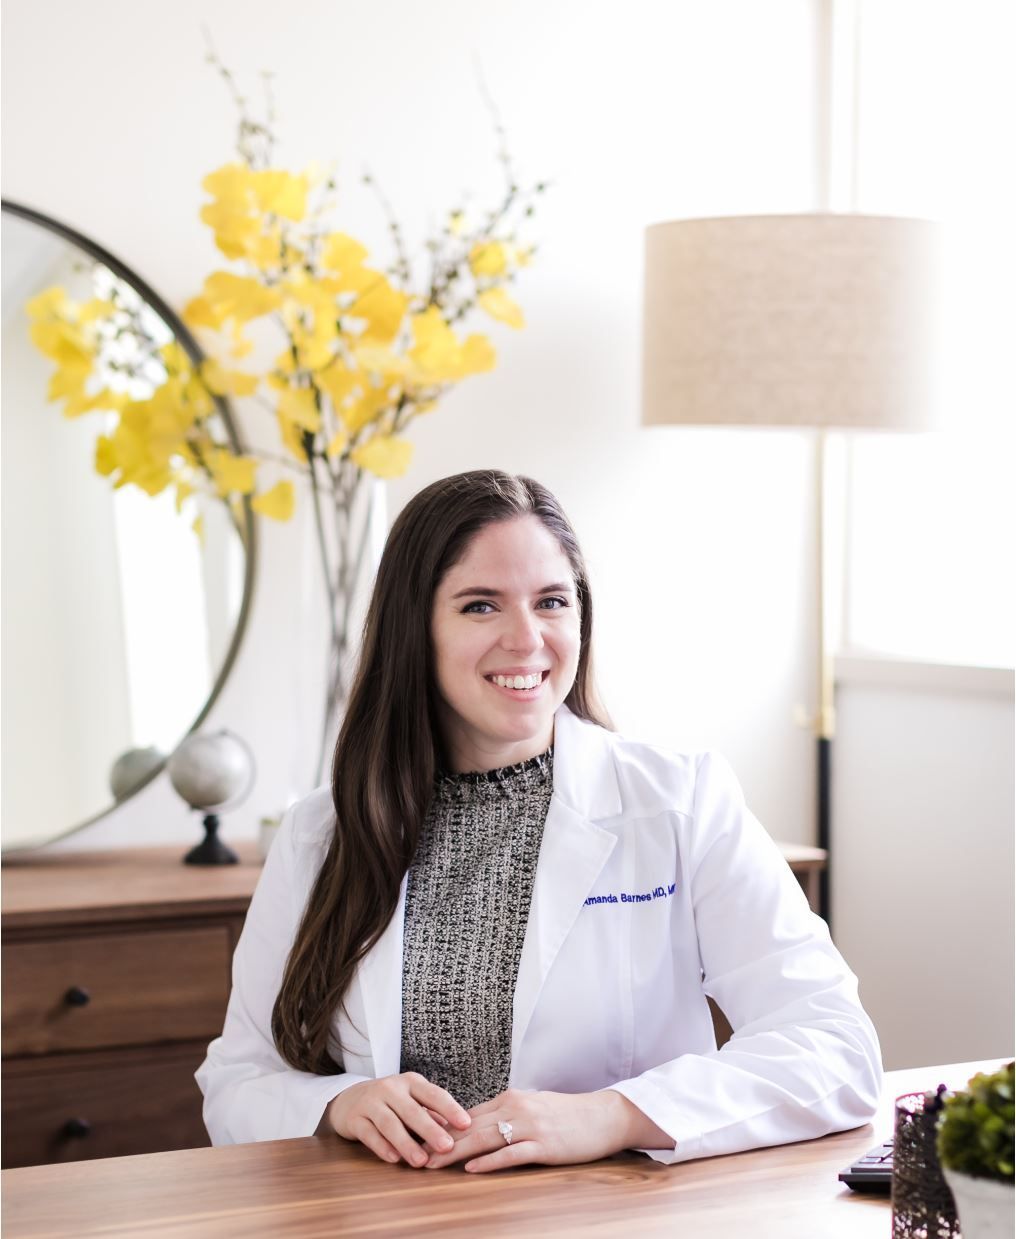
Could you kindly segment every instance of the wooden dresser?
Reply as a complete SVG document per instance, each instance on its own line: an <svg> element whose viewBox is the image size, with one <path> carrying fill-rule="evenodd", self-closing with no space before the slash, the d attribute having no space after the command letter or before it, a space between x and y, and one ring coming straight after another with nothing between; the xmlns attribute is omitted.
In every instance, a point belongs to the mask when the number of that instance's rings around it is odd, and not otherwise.
<svg viewBox="0 0 1016 1239"><path fill-rule="evenodd" d="M209 1144L201 1117L201 1096L193 1077L210 1040L221 1031L229 993L231 958L260 869L253 844L241 849L242 864L222 867L185 867L179 847L20 856L5 859L2 872L3 1014L2 1166L10 1167L194 1147Z"/></svg>

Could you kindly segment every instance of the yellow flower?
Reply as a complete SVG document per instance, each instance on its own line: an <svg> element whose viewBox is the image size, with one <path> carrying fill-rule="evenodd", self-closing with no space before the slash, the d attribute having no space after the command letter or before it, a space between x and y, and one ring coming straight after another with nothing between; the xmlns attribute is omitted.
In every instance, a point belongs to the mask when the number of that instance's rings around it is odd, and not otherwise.
<svg viewBox="0 0 1016 1239"><path fill-rule="evenodd" d="M485 336L473 334L462 344L445 321L439 309L433 306L412 318L414 345L409 354L415 365L414 377L425 383L451 382L493 368L496 354Z"/></svg>
<svg viewBox="0 0 1016 1239"><path fill-rule="evenodd" d="M110 437L97 447L96 469L110 476L115 472L114 486L119 487L129 484L136 485L150 495L160 494L173 480L173 471L170 462L181 439L177 433L164 427L154 426L147 407L143 405L128 406Z"/></svg>
<svg viewBox="0 0 1016 1239"><path fill-rule="evenodd" d="M365 343L386 345L391 343L397 335L409 304L409 297L394 289L383 274L369 271L370 278L346 313L365 322L365 327L359 338Z"/></svg>
<svg viewBox="0 0 1016 1239"><path fill-rule="evenodd" d="M455 370L459 346L458 339L448 326L438 307L431 306L421 313L412 317L411 325L415 345L408 354L418 369L440 381L439 376L450 375Z"/></svg>
<svg viewBox="0 0 1016 1239"><path fill-rule="evenodd" d="M317 433L321 426L321 415L316 403L316 394L313 388L286 388L280 392L278 403L278 412L294 425L313 434Z"/></svg>
<svg viewBox="0 0 1016 1239"><path fill-rule="evenodd" d="M200 417L202 410L208 407L209 399L205 394L203 402L197 402L189 398L186 393L194 386L195 381L191 375L186 382L174 377L157 389L147 401L133 404L125 412L147 436L153 448L157 446L164 450L167 456L177 450L186 433Z"/></svg>
<svg viewBox="0 0 1016 1239"><path fill-rule="evenodd" d="M292 483L287 480L283 480L253 499L251 505L254 511L268 518L280 521L288 521L292 517L295 507L295 495Z"/></svg>
<svg viewBox="0 0 1016 1239"><path fill-rule="evenodd" d="M360 398L354 402L343 405L339 411L346 428L351 435L355 435L367 425L374 421L391 403L391 397L387 389L368 387Z"/></svg>
<svg viewBox="0 0 1016 1239"><path fill-rule="evenodd" d="M496 352L487 337L478 333L473 333L465 341L463 347L463 363L467 375L491 371L496 365Z"/></svg>
<svg viewBox="0 0 1016 1239"><path fill-rule="evenodd" d="M380 346L368 343L357 343L353 350L357 362L364 371L390 381L393 381L407 374L411 367L406 358L394 352L390 347Z"/></svg>
<svg viewBox="0 0 1016 1239"><path fill-rule="evenodd" d="M296 223L305 216L309 180L307 176L278 169L253 170L242 164L234 163L223 166L207 176L203 182L204 189L212 195L213 201L202 207L199 217L214 230L216 245L231 259L248 258L263 271L282 266L285 233L276 221L279 217ZM287 249L286 258L298 258L297 254L290 255Z"/></svg>
<svg viewBox="0 0 1016 1239"><path fill-rule="evenodd" d="M295 222L302 220L305 214L308 178L301 174L294 174L278 169L267 169L250 173L253 191L257 205L263 212L281 216Z"/></svg>
<svg viewBox="0 0 1016 1239"><path fill-rule="evenodd" d="M226 371L215 359L209 358L201 363L201 374L208 387L214 394L222 396L226 395L245 396L253 394L257 389L259 382L258 376L237 371Z"/></svg>
<svg viewBox="0 0 1016 1239"><path fill-rule="evenodd" d="M118 468L116 450L112 439L105 435L101 435L96 439L94 465L96 472L102 476L109 476Z"/></svg>
<svg viewBox="0 0 1016 1239"><path fill-rule="evenodd" d="M262 271L270 271L283 266L283 237L281 228L277 224L250 240L246 248L246 257ZM295 260L298 256L294 249L292 253L287 246L285 255L290 261Z"/></svg>
<svg viewBox="0 0 1016 1239"><path fill-rule="evenodd" d="M236 359L240 359L248 355L252 350L254 346L252 341L244 335L239 323L234 323L231 335L231 346L229 350L231 356Z"/></svg>
<svg viewBox="0 0 1016 1239"><path fill-rule="evenodd" d="M525 326L523 313L520 307L513 301L502 287L496 287L484 291L479 294L477 300L480 307L492 317L509 325L514 328L521 328Z"/></svg>
<svg viewBox="0 0 1016 1239"><path fill-rule="evenodd" d="M347 234L336 232L324 237L320 259L321 266L328 271L343 274L356 270L361 266L368 253L367 249Z"/></svg>
<svg viewBox="0 0 1016 1239"><path fill-rule="evenodd" d="M245 263L246 274L215 270L184 310L184 319L195 331L216 333L209 360L192 360L177 338L158 349L166 368L147 398L138 401L102 385L108 341L126 318L114 302L95 295L78 305L57 285L28 302L33 342L53 363L49 392L67 417L105 409L116 424L95 442L95 469L115 486L134 485L153 495L173 486L178 513L196 491L215 491L236 515L249 506L265 518L289 520L297 503L293 483L284 480L257 494L258 457L241 455L213 437L218 396L251 396L263 381L276 397L274 409L284 449L303 467L327 457L383 478L399 477L408 469L414 448L398 434L399 419L430 411L449 384L494 367L496 354L485 334L460 335L436 304L421 310L422 298L400 290L401 279L368 267L368 249L346 232L320 233L323 208L331 199L332 180L320 200L310 190L332 175L314 167L298 174L279 168L259 169L239 160L214 170L201 182L208 196L199 211L223 254ZM492 317L517 329L525 324L520 306L508 295L506 279L531 256L508 241L477 238L462 209L447 215L447 232L460 238L459 266L471 270L476 304ZM283 330L286 348L269 372L248 373L232 367L254 347L245 325L268 316ZM203 538L203 520L199 515L193 528ZM259 327L250 332L260 345Z"/></svg>
<svg viewBox="0 0 1016 1239"><path fill-rule="evenodd" d="M65 289L61 286L56 285L38 294L27 302L25 309L28 317L34 319L46 319L59 316L67 310L69 303Z"/></svg>
<svg viewBox="0 0 1016 1239"><path fill-rule="evenodd" d="M222 323L231 318L241 322L246 322L272 312L281 304L282 296L279 290L263 286L257 279L220 271L214 273L204 281L204 296Z"/></svg>
<svg viewBox="0 0 1016 1239"><path fill-rule="evenodd" d="M187 412L191 423L212 414L216 408L206 388L197 374L192 374L180 385L180 403Z"/></svg>
<svg viewBox="0 0 1016 1239"><path fill-rule="evenodd" d="M217 332L224 327L232 308L229 302L214 303L205 296L201 295L187 303L182 314L184 322L193 329L198 330L202 328ZM230 352L233 357L240 358L249 354L253 347L253 343L243 335L242 327L240 321L234 321L232 326Z"/></svg>
<svg viewBox="0 0 1016 1239"><path fill-rule="evenodd" d="M39 320L33 322L29 332L31 340L41 352L59 365L92 365L94 358L94 339L76 324L61 320Z"/></svg>
<svg viewBox="0 0 1016 1239"><path fill-rule="evenodd" d="M250 199L252 192L252 172L244 163L229 163L206 175L202 182L202 188L216 199L240 207L245 206Z"/></svg>
<svg viewBox="0 0 1016 1239"><path fill-rule="evenodd" d="M178 340L173 339L158 350L170 376L190 376L193 372L193 367L190 357Z"/></svg>
<svg viewBox="0 0 1016 1239"><path fill-rule="evenodd" d="M194 329L203 327L218 331L224 320L224 316L220 311L221 307L212 303L207 297L200 295L189 301L183 310L182 315L185 324Z"/></svg>
<svg viewBox="0 0 1016 1239"><path fill-rule="evenodd" d="M117 307L112 301L98 298L92 298L78 306L77 320L83 323L92 322L102 318L110 317L119 311Z"/></svg>
<svg viewBox="0 0 1016 1239"><path fill-rule="evenodd" d="M64 417L71 419L86 413L95 411L112 412L120 410L129 402L125 393L116 393L104 388L92 395L88 395L83 389L79 396L67 395L62 413Z"/></svg>
<svg viewBox="0 0 1016 1239"><path fill-rule="evenodd" d="M326 367L315 374L315 384L331 399L333 407L338 410L354 392L362 390L366 384L364 375L358 370L348 368L344 363L336 359Z"/></svg>
<svg viewBox="0 0 1016 1239"><path fill-rule="evenodd" d="M243 164L233 162L213 171L202 181L202 186L215 200L201 208L200 218L213 229L217 246L228 258L235 259L244 257L249 246L257 240L261 230L261 221L255 213L256 203L253 180L254 173Z"/></svg>
<svg viewBox="0 0 1016 1239"><path fill-rule="evenodd" d="M504 274L507 269L508 261L508 255L505 247L501 242L493 241L489 242L479 242L473 246L469 256L469 265L475 277L496 277Z"/></svg>
<svg viewBox="0 0 1016 1239"><path fill-rule="evenodd" d="M297 352L300 367L314 371L330 363L337 334L337 311L333 295L316 282L304 279L289 279L284 286L286 298L282 306L282 316Z"/></svg>
<svg viewBox="0 0 1016 1239"><path fill-rule="evenodd" d="M178 479L175 486L175 509L178 515L181 511L184 503L190 495L194 493L194 487L188 482L182 479Z"/></svg>
<svg viewBox="0 0 1016 1239"><path fill-rule="evenodd" d="M281 390L290 385L298 367L293 357L291 349L287 347L284 351L277 356L274 363L274 368L266 377L266 382L271 386Z"/></svg>
<svg viewBox="0 0 1016 1239"><path fill-rule="evenodd" d="M204 535L204 519L202 515L198 515L192 523L192 528L195 534L203 545L205 540Z"/></svg>
<svg viewBox="0 0 1016 1239"><path fill-rule="evenodd" d="M206 454L206 462L213 476L217 492L222 497L234 492L244 495L252 493L255 487L255 476L258 462L252 458L235 455L229 451L221 449L214 449Z"/></svg>
<svg viewBox="0 0 1016 1239"><path fill-rule="evenodd" d="M91 374L91 363L83 365L65 365L54 371L50 378L47 390L47 398L50 402L65 398L73 399L85 396L85 386Z"/></svg>
<svg viewBox="0 0 1016 1239"><path fill-rule="evenodd" d="M132 483L153 496L160 493L172 482L172 471L168 463L170 452L165 444L153 440L150 423L150 411L146 402L127 406L114 432L105 442L97 445L96 468L107 475L119 471L114 483L115 489Z"/></svg>
<svg viewBox="0 0 1016 1239"><path fill-rule="evenodd" d="M328 365L334 355L331 343L311 335L304 335L294 334L294 342L296 346L301 367L310 371L315 371Z"/></svg>
<svg viewBox="0 0 1016 1239"><path fill-rule="evenodd" d="M401 438L386 434L375 434L372 438L351 453L351 458L356 465L381 478L389 479L402 476L408 468L412 455L412 444Z"/></svg>
<svg viewBox="0 0 1016 1239"><path fill-rule="evenodd" d="M243 258L251 245L255 243L260 233L260 223L258 219L222 203L211 203L201 208L200 217L214 232L216 245L226 257L233 260Z"/></svg>

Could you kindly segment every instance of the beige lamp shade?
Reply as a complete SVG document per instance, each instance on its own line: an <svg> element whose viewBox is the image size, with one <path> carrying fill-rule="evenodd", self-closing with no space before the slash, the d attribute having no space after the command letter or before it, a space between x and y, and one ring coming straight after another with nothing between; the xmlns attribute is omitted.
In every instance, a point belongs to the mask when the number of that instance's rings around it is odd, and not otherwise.
<svg viewBox="0 0 1016 1239"><path fill-rule="evenodd" d="M819 214L684 220L653 225L646 233L643 350L643 423L648 424L819 426L843 428L922 429L938 422L941 241L940 226L922 219Z"/></svg>

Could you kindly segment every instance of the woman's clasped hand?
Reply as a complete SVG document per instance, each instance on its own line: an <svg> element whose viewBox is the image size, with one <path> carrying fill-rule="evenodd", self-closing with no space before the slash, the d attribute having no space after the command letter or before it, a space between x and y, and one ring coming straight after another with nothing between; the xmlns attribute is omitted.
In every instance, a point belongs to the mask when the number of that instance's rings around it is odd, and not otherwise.
<svg viewBox="0 0 1016 1239"><path fill-rule="evenodd" d="M361 1142L383 1160L394 1163L402 1160L413 1166L421 1167L427 1164L431 1151L452 1152L454 1145L450 1132L469 1130L472 1121L469 1115L448 1092L413 1071L354 1084L332 1099L326 1113L327 1124L341 1137Z"/></svg>
<svg viewBox="0 0 1016 1239"><path fill-rule="evenodd" d="M509 1089L466 1112L447 1091L427 1081L422 1075L411 1072L353 1085L333 1100L328 1109L328 1122L340 1136L360 1141L386 1162L403 1161L417 1168L438 1169L464 1162L466 1172L486 1172L529 1164L562 1165L594 1161L631 1147L665 1147L672 1142L631 1101L612 1089L576 1094Z"/></svg>

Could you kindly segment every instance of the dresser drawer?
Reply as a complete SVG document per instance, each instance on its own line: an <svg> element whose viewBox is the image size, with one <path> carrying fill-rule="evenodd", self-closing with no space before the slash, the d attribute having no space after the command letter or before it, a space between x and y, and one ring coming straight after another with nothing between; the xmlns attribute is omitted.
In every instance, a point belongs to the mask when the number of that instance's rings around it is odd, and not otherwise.
<svg viewBox="0 0 1016 1239"><path fill-rule="evenodd" d="M201 1095L192 1075L205 1056L204 1041L149 1050L125 1050L9 1061L4 1066L2 1160L4 1168L204 1146L209 1143L201 1117Z"/></svg>
<svg viewBox="0 0 1016 1239"><path fill-rule="evenodd" d="M221 1031L229 990L231 939L226 925L92 936L61 936L38 941L10 943L4 949L3 984L3 1056L209 1038Z"/></svg>

